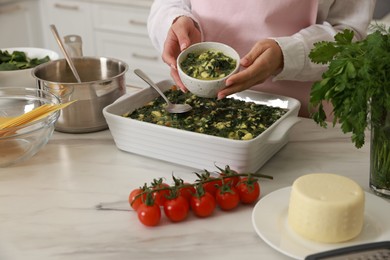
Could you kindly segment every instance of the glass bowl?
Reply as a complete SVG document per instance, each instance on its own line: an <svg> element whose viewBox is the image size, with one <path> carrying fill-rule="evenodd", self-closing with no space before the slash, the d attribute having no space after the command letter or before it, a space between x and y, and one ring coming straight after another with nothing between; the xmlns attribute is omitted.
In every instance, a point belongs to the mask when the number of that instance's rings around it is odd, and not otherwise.
<svg viewBox="0 0 390 260"><path fill-rule="evenodd" d="M55 124L60 114L60 111L56 111L43 118L20 126L8 128L5 130L0 130L0 167L6 167L26 160L30 158L46 145L53 133ZM28 112L44 104L59 104L60 100L52 93L34 88L10 87L0 87L0 120L5 120L6 117L16 117Z"/></svg>

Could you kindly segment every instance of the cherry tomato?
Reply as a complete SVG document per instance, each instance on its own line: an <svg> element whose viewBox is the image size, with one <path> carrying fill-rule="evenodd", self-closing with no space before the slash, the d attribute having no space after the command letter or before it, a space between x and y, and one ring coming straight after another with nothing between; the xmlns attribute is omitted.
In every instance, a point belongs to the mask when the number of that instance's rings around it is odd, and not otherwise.
<svg viewBox="0 0 390 260"><path fill-rule="evenodd" d="M144 187L137 188L131 191L128 198L129 204L134 210L137 210L140 204L142 204L144 200L145 202L146 197L146 194L145 194L138 196L140 194L146 190L146 183Z"/></svg>
<svg viewBox="0 0 390 260"><path fill-rule="evenodd" d="M231 187L227 184L222 185L217 191L216 196L216 201L218 206L223 210L231 210L237 207L240 201L240 198L237 191L235 187Z"/></svg>
<svg viewBox="0 0 390 260"><path fill-rule="evenodd" d="M238 183L236 187L240 198L240 201L245 204L250 204L254 202L259 198L260 194L260 186L256 179L251 177L247 178L244 178Z"/></svg>
<svg viewBox="0 0 390 260"><path fill-rule="evenodd" d="M229 166L226 166L225 169L220 168L217 166L216 166L220 171L220 175L219 173L220 178L223 178L223 183L226 183L233 187L235 187L240 180L240 176L236 176L237 174L237 172L233 170L231 170Z"/></svg>
<svg viewBox="0 0 390 260"><path fill-rule="evenodd" d="M167 196L169 195L169 189L166 189L162 190L154 192L153 193L154 202L160 206L163 206L166 200L167 200ZM169 188L170 186L162 181L161 177L159 180L154 180L152 183L152 189L155 190L165 188Z"/></svg>
<svg viewBox="0 0 390 260"><path fill-rule="evenodd" d="M178 222L182 221L187 217L189 210L189 206L188 202L186 198L180 195L175 198L167 199L164 204L164 212L165 214L168 218L169 219L174 222Z"/></svg>
<svg viewBox="0 0 390 260"><path fill-rule="evenodd" d="M190 202L190 206L195 215L199 217L207 217L213 214L216 204L215 197L208 192L204 192L204 194L200 196L194 195L191 198Z"/></svg>
<svg viewBox="0 0 390 260"><path fill-rule="evenodd" d="M197 181L198 183L202 183L204 190L215 196L218 187L222 185L222 181L211 176L210 172L206 170L204 170L204 173L200 174L196 173L199 179ZM212 180L215 179L214 181Z"/></svg>
<svg viewBox="0 0 390 260"><path fill-rule="evenodd" d="M147 226L155 226L159 224L161 217L161 210L159 206L154 201L150 192L149 194L148 192L145 202L140 205L137 210L138 219L139 219L141 223Z"/></svg>
<svg viewBox="0 0 390 260"><path fill-rule="evenodd" d="M188 187L183 187L179 189L179 194L185 198L186 198L186 199L189 203L192 196L195 192L195 188L192 186L186 186ZM183 183L183 185L189 185L189 183Z"/></svg>
<svg viewBox="0 0 390 260"><path fill-rule="evenodd" d="M209 177L209 179L215 179L217 180L203 183L203 187L205 191L209 193L213 196L215 196L218 189L222 184L222 180L217 179L213 177Z"/></svg>
<svg viewBox="0 0 390 260"><path fill-rule="evenodd" d="M189 202L192 195L193 194L195 193L195 189L190 183L186 182L183 181L183 179L172 176L174 183L174 187L178 189L180 195L184 196L187 200Z"/></svg>
<svg viewBox="0 0 390 260"><path fill-rule="evenodd" d="M239 176L233 177L235 176L227 177L225 177L229 175L226 175L222 173L220 175L221 178L224 177L226 178L223 178L223 182L230 185L230 186L235 187L238 183L240 181L240 177Z"/></svg>

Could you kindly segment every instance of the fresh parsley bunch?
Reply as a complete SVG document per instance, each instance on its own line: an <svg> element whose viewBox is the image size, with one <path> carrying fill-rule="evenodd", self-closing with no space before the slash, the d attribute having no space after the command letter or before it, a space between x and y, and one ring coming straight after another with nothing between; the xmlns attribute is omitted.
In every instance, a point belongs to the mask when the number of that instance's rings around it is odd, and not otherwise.
<svg viewBox="0 0 390 260"><path fill-rule="evenodd" d="M335 35L334 42L327 42L325 41L316 43L308 56L314 63L323 64L328 64L328 69L322 76L322 80L317 82L312 86L310 98L310 104L315 110L312 116L315 121L323 127L327 126L325 113L323 109L323 101L330 102L333 106L333 112L334 116L333 125L337 123L341 123L341 128L344 133L352 132L352 141L357 148L363 147L365 140L365 131L370 123L374 125L384 121L382 117L385 111L390 111L390 29L377 25L374 32L368 35L364 40L358 41L353 41L354 32L350 30L345 30Z"/></svg>

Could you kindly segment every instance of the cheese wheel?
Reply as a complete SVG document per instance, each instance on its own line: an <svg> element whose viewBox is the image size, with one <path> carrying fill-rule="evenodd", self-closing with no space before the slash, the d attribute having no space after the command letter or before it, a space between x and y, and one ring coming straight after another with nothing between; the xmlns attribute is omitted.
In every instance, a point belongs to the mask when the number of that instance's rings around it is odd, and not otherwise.
<svg viewBox="0 0 390 260"><path fill-rule="evenodd" d="M315 241L325 243L335 243L349 240L357 236L362 230L364 219L364 191L357 183L350 179L340 175L323 173L316 173L302 176L293 183L289 204L288 215L288 225L297 233L303 237Z"/></svg>

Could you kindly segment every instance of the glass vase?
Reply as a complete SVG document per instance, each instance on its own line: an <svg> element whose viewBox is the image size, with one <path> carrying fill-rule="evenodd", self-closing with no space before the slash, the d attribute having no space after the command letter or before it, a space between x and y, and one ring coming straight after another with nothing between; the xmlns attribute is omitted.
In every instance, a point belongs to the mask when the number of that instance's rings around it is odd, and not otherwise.
<svg viewBox="0 0 390 260"><path fill-rule="evenodd" d="M371 135L370 158L370 188L376 195L388 198L390 198L390 111L383 110L379 112L382 114L375 123L371 123Z"/></svg>

